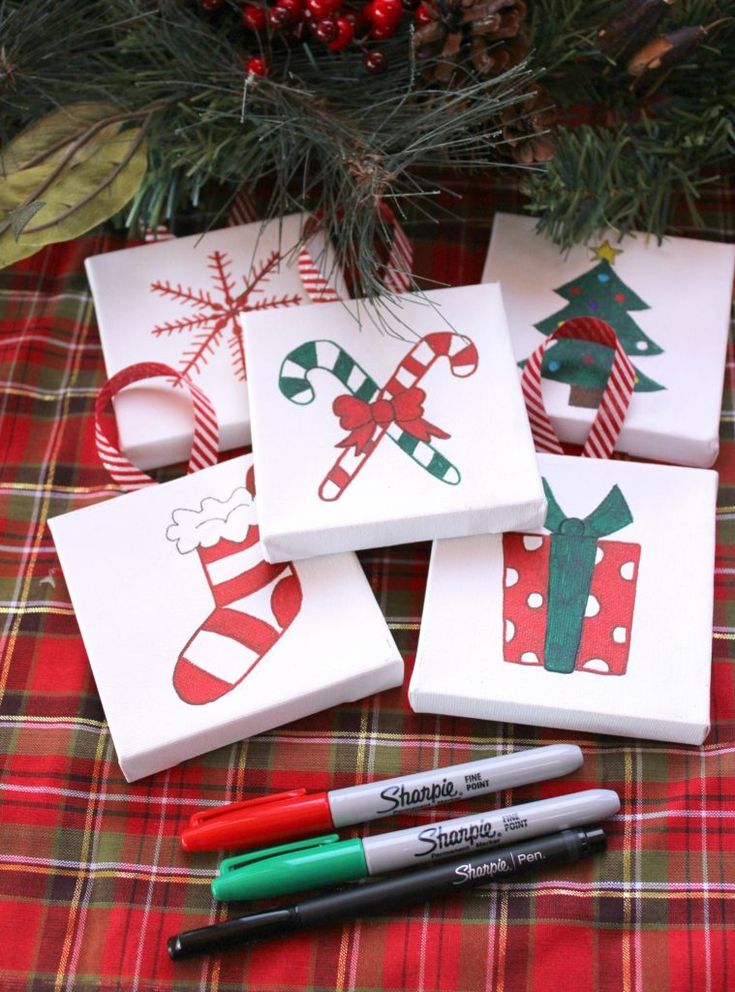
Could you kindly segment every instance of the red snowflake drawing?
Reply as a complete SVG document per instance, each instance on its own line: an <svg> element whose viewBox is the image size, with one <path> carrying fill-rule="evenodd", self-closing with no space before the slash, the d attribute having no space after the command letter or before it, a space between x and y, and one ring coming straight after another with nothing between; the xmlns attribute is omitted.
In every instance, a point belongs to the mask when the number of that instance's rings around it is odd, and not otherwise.
<svg viewBox="0 0 735 992"><path fill-rule="evenodd" d="M198 373L225 338L231 355L233 370L240 382L247 378L241 327L237 316L242 313L299 304L302 298L296 294L266 297L250 300L254 294L263 292L262 288L281 261L281 255L275 249L265 261L252 267L248 276L243 276L244 288L239 294L232 273L232 262L225 252L214 251L208 256L212 282L222 298L214 299L210 290L173 285L169 280L152 282L151 291L169 299L192 307L194 311L191 315L153 327L152 333L156 336L195 332L189 340L189 346L182 354L178 364L182 375L190 376Z"/></svg>

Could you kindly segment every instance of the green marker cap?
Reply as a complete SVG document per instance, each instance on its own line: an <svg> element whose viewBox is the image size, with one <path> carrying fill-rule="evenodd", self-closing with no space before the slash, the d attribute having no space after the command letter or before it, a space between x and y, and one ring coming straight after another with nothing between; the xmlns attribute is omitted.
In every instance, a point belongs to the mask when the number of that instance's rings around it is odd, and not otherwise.
<svg viewBox="0 0 735 992"><path fill-rule="evenodd" d="M256 899L362 879L368 874L362 842L358 839L340 841L337 833L302 841L294 842L228 858L221 862L219 874L212 882L212 894L219 900L241 900Z"/></svg>

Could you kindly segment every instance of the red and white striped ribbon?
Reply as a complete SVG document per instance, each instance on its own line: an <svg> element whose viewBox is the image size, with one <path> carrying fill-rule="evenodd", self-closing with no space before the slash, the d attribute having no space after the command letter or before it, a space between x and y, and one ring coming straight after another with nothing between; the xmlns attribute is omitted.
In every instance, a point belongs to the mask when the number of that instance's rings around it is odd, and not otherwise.
<svg viewBox="0 0 735 992"><path fill-rule="evenodd" d="M389 292L401 293L410 290L414 258L412 245L392 209L381 201L377 209L382 221L391 227L392 231L391 245L385 269L383 284ZM298 263L299 275L306 291L313 303L339 301L341 298L319 269L308 247L308 242L299 250ZM321 214L318 214L305 229L308 237L319 226Z"/></svg>
<svg viewBox="0 0 735 992"><path fill-rule="evenodd" d="M154 243L163 241L174 240L175 236L165 224L160 224L155 228L146 228L144 231L144 241L147 243Z"/></svg>
<svg viewBox="0 0 735 992"><path fill-rule="evenodd" d="M335 289L324 276L318 267L307 245L303 245L299 251L298 258L298 269L300 278L306 292L312 303L319 303L339 301L341 298Z"/></svg>
<svg viewBox="0 0 735 992"><path fill-rule="evenodd" d="M612 367L600 404L582 453L584 457L609 458L615 448L629 404L635 381L636 373L613 328L603 320L591 317L575 317L565 321L531 354L523 370L521 382L532 433L537 450L559 454L564 453L545 408L541 390L541 374L544 355L553 342L563 339L574 339L603 345L614 350Z"/></svg>
<svg viewBox="0 0 735 992"><path fill-rule="evenodd" d="M393 210L381 201L379 208L381 216L392 228L392 240L389 255L387 260L384 281L385 288L390 292L402 293L408 291L410 287L414 261L412 245L395 215Z"/></svg>
<svg viewBox="0 0 735 992"><path fill-rule="evenodd" d="M236 226L254 222L258 219L253 197L243 188L238 191L231 204L228 216L228 226Z"/></svg>
<svg viewBox="0 0 735 992"><path fill-rule="evenodd" d="M114 481L126 489L136 489L148 484L155 484L155 480L132 464L120 451L117 434L111 439L102 426L102 418L115 395L128 385L145 379L161 377L173 378L188 390L192 399L194 412L194 429L191 452L187 469L189 473L216 464L219 441L219 431L215 411L205 393L189 379L181 375L173 368L162 363L147 362L131 365L114 375L103 387L97 397L95 408L95 439L99 457Z"/></svg>

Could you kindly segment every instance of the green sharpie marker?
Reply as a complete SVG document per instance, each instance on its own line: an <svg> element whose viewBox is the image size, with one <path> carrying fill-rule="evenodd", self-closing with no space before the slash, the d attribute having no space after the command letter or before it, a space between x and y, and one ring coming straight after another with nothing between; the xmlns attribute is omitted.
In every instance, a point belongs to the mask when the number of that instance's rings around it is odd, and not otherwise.
<svg viewBox="0 0 735 992"><path fill-rule="evenodd" d="M436 860L476 849L492 847L601 821L618 812L620 804L617 794L609 790L587 790L571 794L359 839L340 840L336 834L286 844L229 858L221 862L219 875L212 881L212 893L219 900L256 899L352 881L411 867L419 867Z"/></svg>

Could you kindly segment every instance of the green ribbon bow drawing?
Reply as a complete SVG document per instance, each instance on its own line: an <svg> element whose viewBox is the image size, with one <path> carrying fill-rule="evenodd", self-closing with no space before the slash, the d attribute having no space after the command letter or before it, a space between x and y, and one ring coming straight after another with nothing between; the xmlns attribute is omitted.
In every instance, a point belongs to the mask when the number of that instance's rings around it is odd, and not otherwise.
<svg viewBox="0 0 735 992"><path fill-rule="evenodd" d="M581 640L583 623L591 586L597 550L598 538L609 535L631 523L633 519L630 509L619 487L615 484L599 505L584 518L568 517L562 511L545 477L542 483L548 502L545 526L551 533L547 601L547 623L544 649L545 669L560 673L570 673L574 671Z"/></svg>

